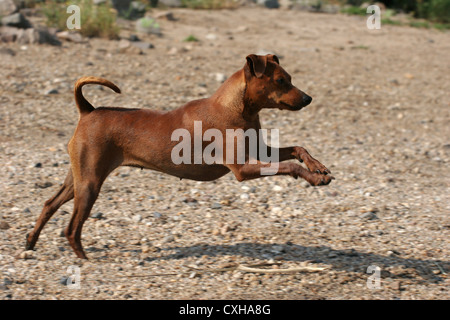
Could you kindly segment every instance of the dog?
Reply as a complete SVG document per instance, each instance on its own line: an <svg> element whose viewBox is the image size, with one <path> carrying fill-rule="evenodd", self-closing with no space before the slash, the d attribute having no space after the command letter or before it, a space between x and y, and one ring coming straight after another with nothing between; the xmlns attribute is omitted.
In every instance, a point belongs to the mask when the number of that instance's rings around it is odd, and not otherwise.
<svg viewBox="0 0 450 320"><path fill-rule="evenodd" d="M81 243L82 226L89 216L103 183L109 174L119 166L132 166L159 171L176 177L200 181L210 181L218 179L231 171L239 182L264 177L262 170L271 166L259 159L249 159L249 146L245 147L245 164L236 161L208 164L203 161L197 164L187 163L174 163L171 157L176 143L172 138L172 133L177 129L182 128L192 134L194 130L194 122L201 121L203 132L209 129L215 129L224 134L227 129L260 130L259 111L265 108L298 111L311 103L311 97L291 84L291 77L280 65L279 59L274 55L257 56L253 54L246 57L245 65L224 82L211 97L189 102L183 106L168 112L159 112L147 109L134 109L110 107L94 108L85 98L82 93L82 87L87 84L95 84L105 86L120 94L120 89L108 80L94 77L83 77L76 82L74 91L76 104L79 112L79 121L73 136L67 145L71 166L63 184L57 193L46 202L33 230L27 236L26 250L33 250L42 229L59 207L68 201L74 199L73 215L64 233L77 257L87 259ZM314 186L327 185L334 179L329 170L300 146L277 148L262 144L270 154L277 153L279 161L273 174L291 176L295 178L301 177ZM296 159L306 165L307 169L295 162L282 161Z"/></svg>

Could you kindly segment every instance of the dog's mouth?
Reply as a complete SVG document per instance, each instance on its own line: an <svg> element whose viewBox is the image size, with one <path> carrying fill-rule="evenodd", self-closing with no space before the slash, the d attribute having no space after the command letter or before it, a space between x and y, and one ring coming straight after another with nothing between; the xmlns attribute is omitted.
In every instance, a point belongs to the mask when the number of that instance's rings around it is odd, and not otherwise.
<svg viewBox="0 0 450 320"><path fill-rule="evenodd" d="M287 109L293 111L297 111L301 110L304 106L303 105L299 105L295 106L289 104L282 101L281 100L281 104L287 107Z"/></svg>

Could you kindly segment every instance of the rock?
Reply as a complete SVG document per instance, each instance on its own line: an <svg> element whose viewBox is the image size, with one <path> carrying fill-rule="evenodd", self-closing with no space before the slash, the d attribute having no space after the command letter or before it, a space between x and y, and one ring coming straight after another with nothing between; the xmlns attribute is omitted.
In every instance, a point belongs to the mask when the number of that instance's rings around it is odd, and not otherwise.
<svg viewBox="0 0 450 320"><path fill-rule="evenodd" d="M281 186L275 185L272 190L278 192L283 190L283 188Z"/></svg>
<svg viewBox="0 0 450 320"><path fill-rule="evenodd" d="M43 28L30 28L28 29L18 29L17 37L16 41L20 44L48 44L58 46L62 45L56 36L51 34L47 29Z"/></svg>
<svg viewBox="0 0 450 320"><path fill-rule="evenodd" d="M154 17L156 18L154 19L164 19L170 21L176 21L176 20L172 12L170 11L166 11L164 12L157 13Z"/></svg>
<svg viewBox="0 0 450 320"><path fill-rule="evenodd" d="M16 12L17 11L17 7L14 2L15 1L9 0L0 0L0 17L2 17L10 15Z"/></svg>
<svg viewBox="0 0 450 320"><path fill-rule="evenodd" d="M61 278L59 283L63 285L67 286L69 277L64 276L62 277Z"/></svg>
<svg viewBox="0 0 450 320"><path fill-rule="evenodd" d="M30 22L20 13L16 13L11 15L2 17L1 19L2 25L7 26L9 26L24 29L31 28L32 26Z"/></svg>
<svg viewBox="0 0 450 320"><path fill-rule="evenodd" d="M176 47L172 47L172 48L168 50L167 54L170 55L174 55L178 53L178 49Z"/></svg>
<svg viewBox="0 0 450 320"><path fill-rule="evenodd" d="M17 257L20 259L32 259L33 257L33 251L31 250L27 250L29 251L25 251L21 252L19 256Z"/></svg>
<svg viewBox="0 0 450 320"><path fill-rule="evenodd" d="M237 27L234 31L236 33L241 33L246 32L250 29L249 28L248 26L241 26Z"/></svg>
<svg viewBox="0 0 450 320"><path fill-rule="evenodd" d="M42 163L39 162L35 164L34 167L37 168L42 168Z"/></svg>
<svg viewBox="0 0 450 320"><path fill-rule="evenodd" d="M132 218L133 221L138 222L142 221L142 216L138 214L136 216L135 214Z"/></svg>
<svg viewBox="0 0 450 320"><path fill-rule="evenodd" d="M80 34L76 32L63 31L61 32L56 33L56 37L59 39L64 40L71 42L78 43L83 43L88 41L82 37L81 34Z"/></svg>
<svg viewBox="0 0 450 320"><path fill-rule="evenodd" d="M154 217L158 219L162 217L162 214L158 212L154 212L153 215Z"/></svg>
<svg viewBox="0 0 450 320"><path fill-rule="evenodd" d="M222 207L223 206L219 203L213 203L211 207L213 209L221 209Z"/></svg>
<svg viewBox="0 0 450 320"><path fill-rule="evenodd" d="M140 33L151 34L161 35L160 27L158 23L153 19L148 17L144 17L136 21L136 31Z"/></svg>
<svg viewBox="0 0 450 320"><path fill-rule="evenodd" d="M210 33L208 34L204 37L208 40L212 40L211 41L217 40L217 35Z"/></svg>
<svg viewBox="0 0 450 320"><path fill-rule="evenodd" d="M175 238L173 235L169 235L169 236L164 237L162 241L162 243L167 243L172 242L176 239Z"/></svg>
<svg viewBox="0 0 450 320"><path fill-rule="evenodd" d="M132 0L111 0L112 6L112 7L118 11L119 15L123 15L129 11Z"/></svg>
<svg viewBox="0 0 450 320"><path fill-rule="evenodd" d="M10 228L10 226L7 222L3 221L1 221L0 224L0 230L6 230Z"/></svg>
<svg viewBox="0 0 450 320"><path fill-rule="evenodd" d="M54 94L58 94L60 92L55 88L51 88L44 91L45 96L46 95Z"/></svg>
<svg viewBox="0 0 450 320"><path fill-rule="evenodd" d="M227 225L223 226L220 230L220 234L224 235L231 230L229 226Z"/></svg>
<svg viewBox="0 0 450 320"><path fill-rule="evenodd" d="M100 219L99 220L104 218L103 215L103 213L102 212L98 212L94 214L93 213L92 218L96 219Z"/></svg>
<svg viewBox="0 0 450 320"><path fill-rule="evenodd" d="M137 35L133 34L131 34L128 39L130 41L134 42L141 41L139 37Z"/></svg>
<svg viewBox="0 0 450 320"><path fill-rule="evenodd" d="M46 181L48 182L46 182L40 183L42 182L35 183L35 185L36 187L44 189L49 187L53 186L53 183Z"/></svg>
<svg viewBox="0 0 450 320"><path fill-rule="evenodd" d="M132 45L132 44L129 40L123 39L119 41L119 48L116 50L120 53L139 54L143 54L143 51L139 48L136 46Z"/></svg>
<svg viewBox="0 0 450 320"><path fill-rule="evenodd" d="M363 219L368 220L373 220L378 219L377 215L373 212L367 212L361 215L362 220Z"/></svg>
<svg viewBox="0 0 450 320"><path fill-rule="evenodd" d="M400 291L402 290L401 283L400 281L395 281L390 284L390 288L394 290Z"/></svg>
<svg viewBox="0 0 450 320"><path fill-rule="evenodd" d="M150 49L154 48L154 45L150 43L146 42L139 41L137 42L133 42L132 45L142 50Z"/></svg>
<svg viewBox="0 0 450 320"><path fill-rule="evenodd" d="M139 18L144 16L146 11L146 7L145 3L138 1L132 1L130 5L129 9L127 12L127 18L132 19L134 19Z"/></svg>
<svg viewBox="0 0 450 320"><path fill-rule="evenodd" d="M180 0L159 0L159 3L167 7L181 7L182 5L182 1Z"/></svg>
<svg viewBox="0 0 450 320"><path fill-rule="evenodd" d="M15 42L17 38L18 29L13 27L8 27L4 26L6 27L0 27L0 42Z"/></svg>
<svg viewBox="0 0 450 320"><path fill-rule="evenodd" d="M227 79L227 76L225 74L221 73L216 73L215 76L216 81L222 83Z"/></svg>
<svg viewBox="0 0 450 320"><path fill-rule="evenodd" d="M278 0L258 0L255 2L259 5L264 6L267 8L272 9L276 9L280 7Z"/></svg>

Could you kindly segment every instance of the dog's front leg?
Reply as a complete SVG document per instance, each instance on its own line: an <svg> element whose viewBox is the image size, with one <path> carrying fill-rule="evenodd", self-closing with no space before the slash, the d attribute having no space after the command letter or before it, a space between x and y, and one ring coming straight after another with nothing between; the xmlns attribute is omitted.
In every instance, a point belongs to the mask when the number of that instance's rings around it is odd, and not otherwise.
<svg viewBox="0 0 450 320"><path fill-rule="evenodd" d="M274 152L278 152L279 156L279 162L288 160L295 159L299 160L300 162L304 162L308 169L312 172L318 173L326 175L332 172L328 169L316 159L311 156L305 148L297 146L292 147L278 148L280 149L267 146L267 148L270 148L271 155Z"/></svg>
<svg viewBox="0 0 450 320"><path fill-rule="evenodd" d="M314 186L325 185L329 184L334 179L331 175L326 175L309 171L296 163L289 162L283 163L284 162L272 163L263 163L259 161L254 164L247 162L241 165L227 165L234 174L238 181L242 181L265 177L272 175L289 175L296 179L300 177L304 179Z"/></svg>

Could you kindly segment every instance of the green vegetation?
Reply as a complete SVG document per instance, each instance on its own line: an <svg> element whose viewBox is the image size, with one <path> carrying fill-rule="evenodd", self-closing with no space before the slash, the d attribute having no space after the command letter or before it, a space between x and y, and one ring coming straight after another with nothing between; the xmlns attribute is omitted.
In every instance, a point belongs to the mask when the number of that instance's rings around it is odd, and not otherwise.
<svg viewBox="0 0 450 320"><path fill-rule="evenodd" d="M450 0L395 0L391 1L380 1L388 4L390 7L381 12L381 24L400 25L408 25L412 27L425 28L435 28L441 30L450 29ZM362 8L360 7L364 0L341 0L345 4L350 5L343 8L341 12L354 15L367 15L366 8ZM405 22L399 21L393 18L397 12L402 12L410 15L410 22ZM425 21L421 20L416 19L425 19Z"/></svg>
<svg viewBox="0 0 450 320"><path fill-rule="evenodd" d="M341 9L341 13L345 13L351 15L360 15L364 16L368 13L366 13L367 8L362 8L355 6L348 6L350 7L345 7Z"/></svg>
<svg viewBox="0 0 450 320"><path fill-rule="evenodd" d="M83 36L90 37L102 37L112 39L118 38L119 29L116 23L116 13L107 3L99 5L94 5L92 0L73 0L65 2L54 0L48 0L42 8L47 21L47 25L63 30L67 28L66 24L69 15L66 10L69 5L76 5L80 7L81 15L80 20L81 28L79 31Z"/></svg>
<svg viewBox="0 0 450 320"><path fill-rule="evenodd" d="M190 35L185 39L182 41L189 42L197 42L199 41L198 38L197 39L194 35Z"/></svg>
<svg viewBox="0 0 450 320"><path fill-rule="evenodd" d="M185 7L193 9L228 9L235 8L238 6L239 2L238 0L182 0L182 5Z"/></svg>

